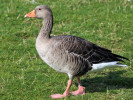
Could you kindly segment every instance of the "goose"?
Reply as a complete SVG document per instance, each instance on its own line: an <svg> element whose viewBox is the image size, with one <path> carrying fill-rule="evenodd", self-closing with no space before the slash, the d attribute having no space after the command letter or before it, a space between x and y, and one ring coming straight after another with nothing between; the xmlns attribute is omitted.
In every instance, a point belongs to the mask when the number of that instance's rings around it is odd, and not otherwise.
<svg viewBox="0 0 133 100"><path fill-rule="evenodd" d="M53 16L52 11L48 6L44 5L38 5L34 10L24 16L27 17L33 17L38 18L43 20L43 25L38 36L36 40L36 49L39 55L43 61L55 70L67 74L69 78L66 89L63 94L54 94L50 97L55 99L58 98L62 98L68 96L69 94L76 95L84 95L85 93L85 87L81 85L80 77L88 72L91 72L96 71L100 69L104 69L105 67L116 66L122 66L126 67L128 65L125 65L119 62L124 62L124 60L128 60L128 58L112 53L112 51L107 49L103 47L101 47L93 43L79 37L74 36L70 35L66 35L50 36L51 30L52 32L53 22ZM74 77L78 78L77 79L78 86L78 90L71 92L69 91L73 81Z"/></svg>

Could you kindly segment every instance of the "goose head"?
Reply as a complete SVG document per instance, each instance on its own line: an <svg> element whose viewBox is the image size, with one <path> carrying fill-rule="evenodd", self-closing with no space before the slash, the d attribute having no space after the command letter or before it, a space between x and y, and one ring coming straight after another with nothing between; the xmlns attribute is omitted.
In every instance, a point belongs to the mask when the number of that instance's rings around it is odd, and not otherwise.
<svg viewBox="0 0 133 100"><path fill-rule="evenodd" d="M45 5L41 5L37 6L34 10L24 16L27 17L33 17L41 19L49 18L53 16L52 13L51 9L47 6Z"/></svg>

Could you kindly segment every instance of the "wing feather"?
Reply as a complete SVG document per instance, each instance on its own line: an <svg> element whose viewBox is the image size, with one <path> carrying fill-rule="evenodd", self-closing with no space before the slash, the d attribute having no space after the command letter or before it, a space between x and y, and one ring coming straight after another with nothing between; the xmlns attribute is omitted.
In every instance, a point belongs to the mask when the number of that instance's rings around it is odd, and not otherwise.
<svg viewBox="0 0 133 100"><path fill-rule="evenodd" d="M90 42L81 38L73 36L68 36L68 35L66 36L60 36L60 38L64 38L60 40L62 40L62 45L64 45L65 50L69 52L67 53L72 53L81 57L84 59L85 59L94 64L95 63L105 62L118 61L123 61L123 59L129 60L126 58L112 53L111 50L109 50L105 48L98 46L97 45ZM58 37L59 39L59 36Z"/></svg>

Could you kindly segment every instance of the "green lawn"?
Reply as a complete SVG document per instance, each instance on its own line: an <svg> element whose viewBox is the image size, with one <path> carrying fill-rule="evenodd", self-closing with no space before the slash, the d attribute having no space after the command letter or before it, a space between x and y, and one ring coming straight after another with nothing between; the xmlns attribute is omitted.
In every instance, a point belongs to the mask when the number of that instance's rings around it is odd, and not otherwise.
<svg viewBox="0 0 133 100"><path fill-rule="evenodd" d="M85 39L112 50L113 52L126 57L130 59L130 62L126 61L125 63L129 66L128 68L120 67L106 69L101 72L97 72L85 75L81 78L83 84L86 88L86 95L82 96L69 96L64 100L133 100L133 1L123 0L35 0L35 3L30 2L33 0L0 0L0 100L47 100L52 99L48 96L55 93L63 93L66 87L68 78L67 74L58 73L43 62L38 55L35 48L35 41L38 34L40 30L42 24L41 20L36 19L32 18L24 18L25 14L31 11L38 5L44 4L50 6L53 12L54 18L54 25L53 30L51 35L74 35ZM76 90L77 88L76 80L74 80L71 90Z"/></svg>

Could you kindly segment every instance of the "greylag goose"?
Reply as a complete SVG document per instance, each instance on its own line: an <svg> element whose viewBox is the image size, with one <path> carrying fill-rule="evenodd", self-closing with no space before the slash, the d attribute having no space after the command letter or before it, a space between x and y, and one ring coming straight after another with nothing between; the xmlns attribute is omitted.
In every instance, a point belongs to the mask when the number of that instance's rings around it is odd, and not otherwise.
<svg viewBox="0 0 133 100"><path fill-rule="evenodd" d="M109 50L105 48L99 46L93 43L83 39L79 37L68 35L63 35L55 36L51 37L50 34L52 30L53 24L53 15L51 10L48 6L44 5L39 5L31 12L25 15L25 17L35 17L41 19L43 19L43 25L38 36L36 40L36 48L38 53L42 60L48 64L51 67L57 71L68 74L69 79L68 82L67 87L64 93L62 94L54 94L50 96L53 98L62 98L68 96L68 94L71 93L73 95L81 95L85 94L85 87L82 86L80 81L80 77L88 72L90 72L105 68L105 67L114 66L127 66L119 62L125 62L122 60L128 60L128 59L119 55L113 53ZM78 86L78 90L71 92L69 90L72 84L74 76L75 77L77 78Z"/></svg>

